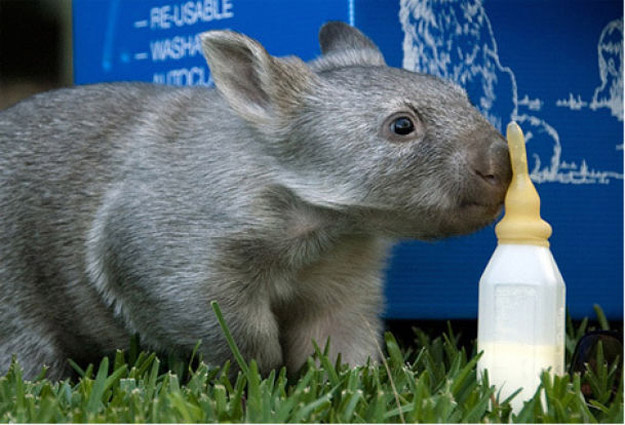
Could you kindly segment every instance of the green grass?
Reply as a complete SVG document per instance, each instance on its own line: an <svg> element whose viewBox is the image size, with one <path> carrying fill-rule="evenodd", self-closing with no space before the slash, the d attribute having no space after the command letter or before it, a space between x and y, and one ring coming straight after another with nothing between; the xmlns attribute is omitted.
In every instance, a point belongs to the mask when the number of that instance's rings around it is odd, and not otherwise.
<svg viewBox="0 0 625 425"><path fill-rule="evenodd" d="M597 368L581 375L557 377L546 373L541 377L546 396L545 403L538 394L516 415L512 413L508 400L500 400L486 377L478 380L475 367L478 357L460 347L451 327L444 335L432 337L420 330L415 330L415 343L412 348L402 349L391 334L385 334L386 356L383 364L351 368L329 359L326 350L317 349L297 378L288 379L284 368L261 378L253 360L246 363L240 356L234 342L230 342L241 371L234 379L229 379L230 364L212 368L197 359L187 362L170 360L166 369L154 353L139 352L135 343L128 354L120 351L110 358L104 358L97 368L78 369L83 376L76 381L50 382L42 376L31 382L23 380L20 366L15 361L6 376L0 378L0 422L278 422L532 422L592 422L623 423L623 378L618 376L617 366L621 359L609 365L604 362L602 349L597 354ZM586 332L589 322L585 320L578 326L568 323L566 348L568 361L577 340ZM582 385L591 386L593 397L587 401L581 391ZM609 327L601 311L597 309L600 328Z"/></svg>

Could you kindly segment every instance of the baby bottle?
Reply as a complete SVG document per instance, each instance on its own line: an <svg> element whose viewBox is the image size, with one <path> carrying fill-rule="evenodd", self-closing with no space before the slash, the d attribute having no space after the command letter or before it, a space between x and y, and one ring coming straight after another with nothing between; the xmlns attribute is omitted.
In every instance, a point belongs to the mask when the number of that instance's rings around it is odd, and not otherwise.
<svg viewBox="0 0 625 425"><path fill-rule="evenodd" d="M507 135L513 175L505 200L505 215L495 228L498 244L479 282L478 349L483 355L478 362L478 373L488 370L490 384L495 385L502 401L521 387L523 389L511 402L514 411L518 412L525 401L533 396L539 386L541 372L548 369L555 374L562 374L564 369L565 287L563 279L550 250L548 239L552 231L550 225L540 218L540 198L529 177L524 137L518 125L513 122L508 125Z"/></svg>

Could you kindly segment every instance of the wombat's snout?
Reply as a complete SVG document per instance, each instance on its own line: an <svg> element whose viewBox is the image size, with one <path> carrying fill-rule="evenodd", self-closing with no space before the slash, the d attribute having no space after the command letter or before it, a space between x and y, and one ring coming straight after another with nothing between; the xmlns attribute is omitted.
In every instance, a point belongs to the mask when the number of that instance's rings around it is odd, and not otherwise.
<svg viewBox="0 0 625 425"><path fill-rule="evenodd" d="M502 202L511 179L511 169L508 148L506 143L502 136L498 136L482 142L481 148L473 151L469 161L469 165L479 180L480 180L485 191L492 194L494 203L500 203Z"/></svg>
<svg viewBox="0 0 625 425"><path fill-rule="evenodd" d="M489 184L497 186L503 185L507 187L511 178L511 169L508 148L506 144L497 138L487 150L487 154L484 156L482 161L477 161L474 165L474 170L478 176L485 180Z"/></svg>

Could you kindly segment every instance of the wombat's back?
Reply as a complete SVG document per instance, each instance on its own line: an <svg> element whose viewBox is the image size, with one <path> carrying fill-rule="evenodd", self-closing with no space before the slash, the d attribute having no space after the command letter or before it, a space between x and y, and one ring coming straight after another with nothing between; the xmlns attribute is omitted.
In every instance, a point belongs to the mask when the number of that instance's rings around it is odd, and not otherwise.
<svg viewBox="0 0 625 425"><path fill-rule="evenodd" d="M193 113L188 108L213 106L214 111L207 111L207 121L212 112L217 115L226 113L213 90L191 90L141 84L105 84L64 89L35 96L0 113L0 237L3 241L0 255L0 340L12 340L11 352L24 353L40 340L42 346L49 347L51 337L66 349L76 347L75 353L65 353L76 360L128 345L128 334L116 320L92 285L87 282L85 249L90 228L109 188L132 175L135 164L145 163L146 170L135 170L141 179L153 172L159 158L189 156L194 146L179 147L177 134L186 131L186 122ZM0 370L4 370L7 357L1 352Z"/></svg>
<svg viewBox="0 0 625 425"><path fill-rule="evenodd" d="M114 181L123 179L129 158L141 154L141 141L153 133L158 134L171 114L182 113L193 92L179 89L141 84L105 84L64 89L39 95L18 104L0 114L0 202L3 212L1 219L3 238L10 238L14 245L25 245L24 249L33 250L32 257L38 259L68 253L66 249L85 242L77 239L84 237L103 195ZM65 264L77 264L72 260Z"/></svg>

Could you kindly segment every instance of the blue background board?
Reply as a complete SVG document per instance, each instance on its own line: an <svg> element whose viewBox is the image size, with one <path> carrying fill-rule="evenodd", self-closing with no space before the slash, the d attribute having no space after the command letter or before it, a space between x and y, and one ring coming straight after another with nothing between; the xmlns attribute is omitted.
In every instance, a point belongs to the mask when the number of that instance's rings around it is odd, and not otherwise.
<svg viewBox="0 0 625 425"><path fill-rule="evenodd" d="M221 19L178 26L173 19L163 19L163 8L187 4L186 0L74 0L75 79L77 84L121 80L140 80L179 84L210 84L209 72L199 51L174 58L175 51L163 61L164 45L179 36L191 46L196 33L215 28L232 28L260 40L273 55L295 54L308 61L320 53L315 35L323 22L336 19L354 23L379 45L389 65L440 75L464 86L475 105L502 131L512 118L525 130L532 177L542 198L542 216L554 226L551 249L567 284L567 304L573 317L593 316L592 304L600 304L610 318L623 318L623 4L619 1L454 0L443 2L427 0L353 0L302 1L202 0L202 3L217 4ZM431 243L403 242L394 249L387 273L387 318L476 318L478 280L496 245L493 225L475 234Z"/></svg>
<svg viewBox="0 0 625 425"><path fill-rule="evenodd" d="M167 83L182 85L210 84L208 69L199 50L188 46L199 32L208 30L229 28L246 34L261 41L272 55L282 56L294 54L306 60L314 58L319 52L316 35L322 23L331 20L349 20L349 3L345 0L296 1L284 0L261 1L255 0L178 0L73 0L74 50L74 76L76 84L126 80L152 81L161 78ZM197 7L182 10L180 5L199 4L209 7L208 11L197 13ZM167 50L167 42L172 42L172 48Z"/></svg>

